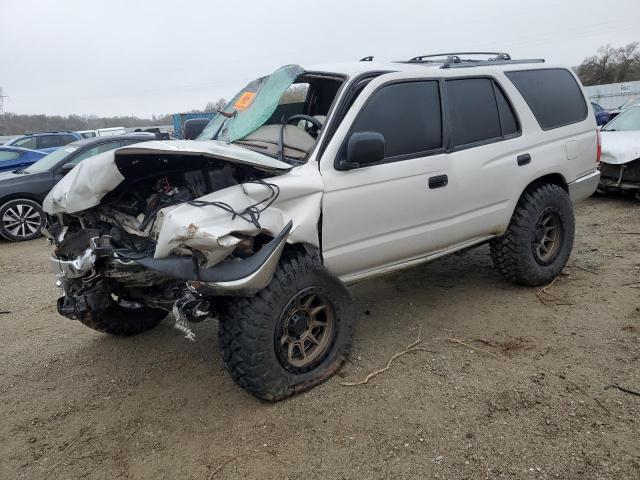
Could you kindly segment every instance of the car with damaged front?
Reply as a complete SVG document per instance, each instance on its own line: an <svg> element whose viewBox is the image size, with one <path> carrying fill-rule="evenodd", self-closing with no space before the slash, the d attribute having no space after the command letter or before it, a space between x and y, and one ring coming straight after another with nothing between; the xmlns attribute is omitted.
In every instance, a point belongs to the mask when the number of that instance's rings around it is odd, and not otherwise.
<svg viewBox="0 0 640 480"><path fill-rule="evenodd" d="M628 108L603 127L601 131L602 141L602 152L600 169L601 175L599 191L604 193L612 191L622 191L640 193L640 104Z"/></svg>
<svg viewBox="0 0 640 480"><path fill-rule="evenodd" d="M289 65L247 84L211 121L196 140L152 141L96 155L78 165L58 183L45 200L44 209L58 220L46 231L53 244L51 264L63 293L58 302L58 312L96 330L115 335L133 335L152 329L171 312L176 328L195 340L194 323L217 318L219 346L226 369L240 386L259 398L275 401L313 387L337 372L351 345L356 314L348 284L409 267L488 242L495 265L506 278L524 285L543 285L553 280L567 263L574 237L573 203L592 194L600 178L596 165L599 146L595 120L579 82L570 68L548 66L540 60L513 60L503 52L488 59L467 59L463 55L423 56L400 62L364 61L310 68Z"/></svg>

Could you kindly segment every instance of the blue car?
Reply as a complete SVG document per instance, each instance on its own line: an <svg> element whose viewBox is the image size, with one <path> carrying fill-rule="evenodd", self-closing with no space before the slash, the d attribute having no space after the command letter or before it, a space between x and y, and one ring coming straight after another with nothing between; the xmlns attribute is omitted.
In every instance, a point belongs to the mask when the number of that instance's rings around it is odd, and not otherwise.
<svg viewBox="0 0 640 480"><path fill-rule="evenodd" d="M36 162L48 154L45 152L16 147L0 145L0 172L5 171L10 171L23 169Z"/></svg>
<svg viewBox="0 0 640 480"><path fill-rule="evenodd" d="M75 141L83 139L82 135L75 132L46 132L40 133L26 134L22 136L11 139L4 145L9 146L20 147L33 150L37 150L50 153L65 145Z"/></svg>
<svg viewBox="0 0 640 480"><path fill-rule="evenodd" d="M592 102L591 103L596 118L597 124L600 126L606 124L610 119L610 112L605 109L596 103Z"/></svg>

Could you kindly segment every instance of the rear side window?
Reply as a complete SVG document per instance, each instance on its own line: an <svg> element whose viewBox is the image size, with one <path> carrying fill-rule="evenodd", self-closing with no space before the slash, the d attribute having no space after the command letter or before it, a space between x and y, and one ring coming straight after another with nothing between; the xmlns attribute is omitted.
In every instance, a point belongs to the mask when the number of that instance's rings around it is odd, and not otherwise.
<svg viewBox="0 0 640 480"><path fill-rule="evenodd" d="M434 81L419 81L393 84L385 86L375 92L360 112L354 124L353 131L358 132L370 131L381 133L385 139L385 158L391 158L417 154L437 149L442 147L442 125L440 99L438 83Z"/></svg>
<svg viewBox="0 0 640 480"><path fill-rule="evenodd" d="M585 99L573 75L565 69L540 69L523 71L506 72L507 77L511 80L526 101L542 129L547 130L579 122L587 118L588 110Z"/></svg>
<svg viewBox="0 0 640 480"><path fill-rule="evenodd" d="M38 148L42 149L47 148L54 148L63 146L70 142L64 142L64 136L60 135L46 135L37 137Z"/></svg>

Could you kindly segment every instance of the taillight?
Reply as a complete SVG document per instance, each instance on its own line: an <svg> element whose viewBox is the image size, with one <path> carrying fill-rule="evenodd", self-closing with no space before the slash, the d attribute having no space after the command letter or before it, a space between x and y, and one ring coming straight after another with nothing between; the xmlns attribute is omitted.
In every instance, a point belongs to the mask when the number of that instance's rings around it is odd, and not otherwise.
<svg viewBox="0 0 640 480"><path fill-rule="evenodd" d="M599 129L596 130L597 136L597 145L596 160L596 164L599 169L601 162L602 147L601 140L601 134Z"/></svg>

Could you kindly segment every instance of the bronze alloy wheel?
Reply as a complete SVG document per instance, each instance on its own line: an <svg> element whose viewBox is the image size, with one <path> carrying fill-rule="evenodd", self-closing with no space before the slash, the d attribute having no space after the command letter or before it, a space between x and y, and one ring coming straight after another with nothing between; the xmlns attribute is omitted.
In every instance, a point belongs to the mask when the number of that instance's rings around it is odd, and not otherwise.
<svg viewBox="0 0 640 480"><path fill-rule="evenodd" d="M277 326L274 339L275 347L280 363L288 370L296 372L309 371L322 362L334 343L336 334L336 315L330 300L320 287L308 287L299 292L292 298L284 309Z"/></svg>
<svg viewBox="0 0 640 480"><path fill-rule="evenodd" d="M563 229L561 219L558 213L549 209L545 209L540 215L536 224L534 234L534 238L532 243L533 253L536 260L540 265L548 265L554 261L561 249L563 241Z"/></svg>

